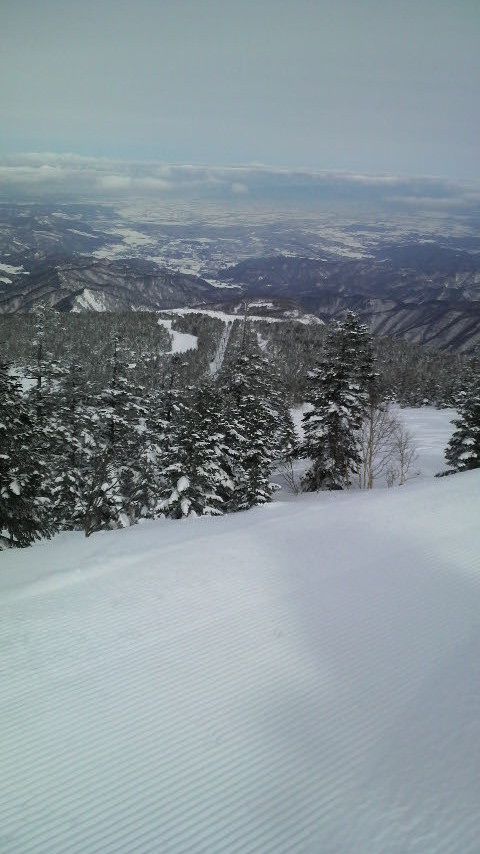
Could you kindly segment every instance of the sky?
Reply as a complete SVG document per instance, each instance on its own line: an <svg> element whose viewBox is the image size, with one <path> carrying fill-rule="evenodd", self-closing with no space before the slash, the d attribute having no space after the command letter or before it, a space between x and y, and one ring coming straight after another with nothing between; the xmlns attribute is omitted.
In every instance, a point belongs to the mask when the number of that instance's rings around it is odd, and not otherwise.
<svg viewBox="0 0 480 854"><path fill-rule="evenodd" d="M264 164L268 166L397 175L429 175L464 180L479 178L480 0L223 0L15 0L0 0L1 41L0 64L0 155L7 156L29 152L73 153L84 156L195 165Z"/></svg>

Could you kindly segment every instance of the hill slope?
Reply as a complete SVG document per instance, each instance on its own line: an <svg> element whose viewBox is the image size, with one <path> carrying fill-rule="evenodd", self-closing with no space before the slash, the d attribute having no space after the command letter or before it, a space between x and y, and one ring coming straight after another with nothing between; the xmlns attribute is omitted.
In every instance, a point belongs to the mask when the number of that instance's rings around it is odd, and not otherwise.
<svg viewBox="0 0 480 854"><path fill-rule="evenodd" d="M163 309L188 304L193 305L218 298L217 290L202 278L165 269L154 263L133 258L121 261L86 258L75 258L68 261L62 260L37 263L27 275L17 275L14 282L0 289L0 314L30 311L41 302L62 311L125 311L139 309Z"/></svg>
<svg viewBox="0 0 480 854"><path fill-rule="evenodd" d="M480 655L479 472L373 493L323 494L220 519L150 523L125 531L100 534L88 540L70 533L28 550L1 554L2 615L0 632L3 681L1 708L0 850L11 852L201 852L299 852L473 854L478 851L480 820L478 808Z"/></svg>

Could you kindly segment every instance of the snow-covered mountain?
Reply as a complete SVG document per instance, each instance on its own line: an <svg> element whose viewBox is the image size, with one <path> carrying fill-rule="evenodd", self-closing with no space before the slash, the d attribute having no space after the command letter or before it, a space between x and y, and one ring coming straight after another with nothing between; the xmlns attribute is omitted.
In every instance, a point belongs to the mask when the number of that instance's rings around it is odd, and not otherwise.
<svg viewBox="0 0 480 854"><path fill-rule="evenodd" d="M195 305L218 299L218 291L206 281L200 277L164 268L150 261L132 258L121 261L79 257L67 261L50 259L34 265L28 276L18 276L0 294L0 313L23 312L30 310L40 303L48 305L62 311L108 311L153 310L188 305Z"/></svg>
<svg viewBox="0 0 480 854"><path fill-rule="evenodd" d="M203 209L193 212L188 209L122 208L96 204L44 205L0 205L0 313L25 312L43 302L62 311L119 311L217 305L244 299L291 303L293 310L316 315L325 321L342 316L348 308L358 312L376 334L400 336L433 347L470 352L480 343L480 246L476 221L406 218L379 219L366 212L360 220L350 216L299 213L287 215L246 210L240 213Z"/></svg>
<svg viewBox="0 0 480 854"><path fill-rule="evenodd" d="M348 309L358 312L375 334L401 336L415 343L430 344L435 347L468 351L480 344L480 255L448 249L438 244L421 244L386 246L378 254L384 257L354 259L330 255L322 259L284 255L249 259L232 267L223 274L227 281L241 286L243 292L254 298L275 298L294 299L326 321L340 316Z"/></svg>
<svg viewBox="0 0 480 854"><path fill-rule="evenodd" d="M305 495L226 517L154 522L86 538L70 532L25 550L3 552L0 559L2 692L0 754L1 850L25 854L165 852L297 852L477 854L480 823L478 807L480 644L479 525L480 476L474 472L436 480L426 477L392 490ZM425 474L441 466L442 441L433 440L443 413L435 413L435 432L429 431L427 409L416 437Z"/></svg>

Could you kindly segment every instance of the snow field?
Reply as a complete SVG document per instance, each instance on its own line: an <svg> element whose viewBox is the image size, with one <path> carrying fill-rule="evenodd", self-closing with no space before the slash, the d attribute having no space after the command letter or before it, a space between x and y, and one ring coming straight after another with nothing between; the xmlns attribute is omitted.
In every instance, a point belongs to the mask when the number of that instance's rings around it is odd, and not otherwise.
<svg viewBox="0 0 480 854"><path fill-rule="evenodd" d="M414 438L419 461L418 467L423 476L433 476L447 467L443 453L455 428L452 424L452 420L458 416L456 410L450 408L438 409L431 407L412 408L407 407L397 410L398 415Z"/></svg>
<svg viewBox="0 0 480 854"><path fill-rule="evenodd" d="M171 338L171 351L173 354L178 353L183 353L193 349L197 349L198 343L198 337L191 334L180 332L172 328L173 321L168 319L158 318L158 324L166 328Z"/></svg>

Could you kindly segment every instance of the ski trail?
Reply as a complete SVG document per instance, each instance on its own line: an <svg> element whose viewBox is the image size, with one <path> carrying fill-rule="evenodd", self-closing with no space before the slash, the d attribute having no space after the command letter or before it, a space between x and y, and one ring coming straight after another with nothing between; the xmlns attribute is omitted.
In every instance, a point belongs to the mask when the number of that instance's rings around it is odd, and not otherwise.
<svg viewBox="0 0 480 854"><path fill-rule="evenodd" d="M210 375L214 377L218 374L222 366L224 359L233 325L233 320L228 320L225 324L224 328L215 356L209 364Z"/></svg>
<svg viewBox="0 0 480 854"><path fill-rule="evenodd" d="M198 345L198 337L188 333L182 333L172 328L172 319L158 319L158 324L164 327L170 335L171 345L171 353L173 354L186 352L190 350L197 349Z"/></svg>

